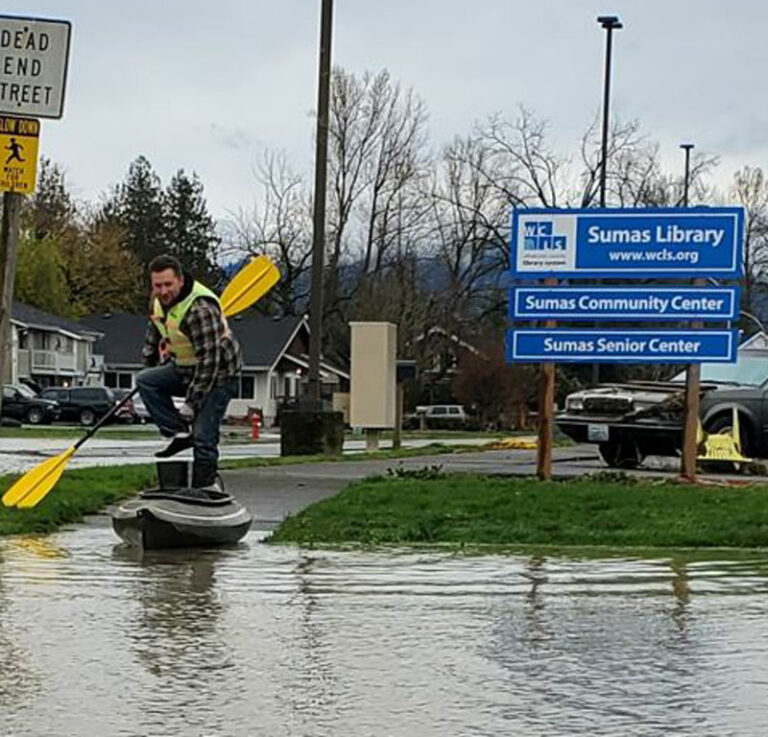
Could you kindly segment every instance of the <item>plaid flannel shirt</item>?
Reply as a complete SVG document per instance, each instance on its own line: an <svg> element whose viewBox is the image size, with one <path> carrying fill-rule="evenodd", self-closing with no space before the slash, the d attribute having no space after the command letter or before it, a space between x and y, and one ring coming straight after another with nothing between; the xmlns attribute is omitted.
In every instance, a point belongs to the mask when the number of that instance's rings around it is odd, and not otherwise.
<svg viewBox="0 0 768 737"><path fill-rule="evenodd" d="M223 337L225 329L221 311L213 301L205 298L199 298L194 301L181 322L180 329L190 339L195 351L197 362L195 367L176 367L188 384L186 399L186 403L196 411L200 409L206 397L214 386L240 373L242 363L240 347L234 336ZM159 359L158 347L161 337L155 325L150 321L142 351L145 366L156 366Z"/></svg>

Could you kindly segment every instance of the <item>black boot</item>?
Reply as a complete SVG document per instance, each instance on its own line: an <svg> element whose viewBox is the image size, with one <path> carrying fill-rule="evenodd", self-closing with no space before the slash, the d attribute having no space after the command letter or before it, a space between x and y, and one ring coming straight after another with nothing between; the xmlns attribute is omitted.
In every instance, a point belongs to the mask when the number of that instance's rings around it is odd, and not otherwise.
<svg viewBox="0 0 768 737"><path fill-rule="evenodd" d="M217 485L217 461L203 461L195 460L193 464L192 482L191 487L199 489Z"/></svg>
<svg viewBox="0 0 768 737"><path fill-rule="evenodd" d="M168 458L182 451L193 447L194 443L194 437L189 433L182 433L174 436L171 440L168 446L164 449L155 453L155 457L160 458Z"/></svg>

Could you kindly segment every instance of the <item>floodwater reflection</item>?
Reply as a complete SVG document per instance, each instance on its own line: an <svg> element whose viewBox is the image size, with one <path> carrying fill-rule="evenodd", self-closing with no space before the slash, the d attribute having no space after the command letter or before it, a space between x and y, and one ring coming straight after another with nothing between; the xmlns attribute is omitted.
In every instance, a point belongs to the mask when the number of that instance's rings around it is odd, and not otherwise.
<svg viewBox="0 0 768 737"><path fill-rule="evenodd" d="M144 554L115 544L109 528L80 527L45 539L45 546L0 540L0 711L4 735L31 737L49 734L123 736L367 735L526 734L567 735L762 735L768 709L761 694L768 677L766 606L768 562L758 555L711 560L675 555L660 559L552 557L543 554L468 556L420 550L324 551L266 546L252 533L241 546L227 550Z"/></svg>

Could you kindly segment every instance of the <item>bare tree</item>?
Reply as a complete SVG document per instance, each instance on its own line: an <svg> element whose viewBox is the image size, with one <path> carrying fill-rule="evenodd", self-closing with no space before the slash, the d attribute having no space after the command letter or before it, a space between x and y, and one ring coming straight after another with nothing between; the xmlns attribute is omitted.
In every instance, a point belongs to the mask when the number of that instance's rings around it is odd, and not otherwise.
<svg viewBox="0 0 768 737"><path fill-rule="evenodd" d="M760 167L745 166L735 173L733 186L731 192L735 199L745 210L744 252L744 292L742 296L742 304L749 313L754 314L758 309L755 299L756 288L765 282L768 259L768 184Z"/></svg>
<svg viewBox="0 0 768 737"><path fill-rule="evenodd" d="M334 71L331 90L330 157L330 190L328 236L329 249L326 294L326 314L342 313L342 304L351 298L357 280L341 289L340 270L345 263L356 262L364 275L385 267L388 254L394 250L403 253L403 242L411 239L425 208L419 201L419 181L424 175L428 159L424 153L426 114L424 103L410 90L404 91L384 70L375 75L367 73L360 78L339 68Z"/></svg>
<svg viewBox="0 0 768 737"><path fill-rule="evenodd" d="M311 209L305 183L301 177L293 172L288 165L284 154L267 152L257 165L256 177L263 189L263 200L252 207L250 211L240 211L234 220L232 244L224 253L235 256L267 254L275 261L281 271L281 279L270 298L282 315L299 315L306 309L310 286L308 274L311 263Z"/></svg>
<svg viewBox="0 0 768 737"><path fill-rule="evenodd" d="M508 266L507 237L509 212L508 195L503 187L497 187L489 172L493 167L493 152L477 137L457 139L444 150L434 177L430 194L432 203L432 231L429 251L437 268L433 278L445 278L440 314L443 327L463 336L469 331L474 331L483 308L497 293L498 280Z"/></svg>
<svg viewBox="0 0 768 737"><path fill-rule="evenodd" d="M475 137L487 151L481 171L503 195L509 207L526 207L534 205L545 207L557 207L563 192L561 178L564 159L556 155L546 141L546 122L537 118L532 112L521 106L516 118L508 120L497 114L490 116L486 122L476 126Z"/></svg>

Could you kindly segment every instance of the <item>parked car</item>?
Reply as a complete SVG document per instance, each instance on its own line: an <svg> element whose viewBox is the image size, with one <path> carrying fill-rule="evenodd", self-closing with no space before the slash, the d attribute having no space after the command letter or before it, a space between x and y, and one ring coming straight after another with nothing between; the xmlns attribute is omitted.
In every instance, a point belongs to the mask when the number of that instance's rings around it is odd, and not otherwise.
<svg viewBox="0 0 768 737"><path fill-rule="evenodd" d="M7 384L3 386L2 405L2 417L9 418L36 425L50 423L59 418L60 408L58 402L37 396L34 391L24 384Z"/></svg>
<svg viewBox="0 0 768 737"><path fill-rule="evenodd" d="M134 412L136 417L136 422L143 423L150 422L151 420L149 413L140 395L137 393L132 400ZM172 397L172 400L176 409L179 409L185 400L183 397Z"/></svg>
<svg viewBox="0 0 768 737"><path fill-rule="evenodd" d="M421 426L422 417L428 429L457 429L465 427L468 421L467 413L461 405L426 405L417 407L414 414L408 416L404 422L405 427L417 428Z"/></svg>
<svg viewBox="0 0 768 737"><path fill-rule="evenodd" d="M111 389L104 387L74 387L70 388L56 387L51 387L44 390L40 396L45 399L54 400L59 403L61 411L60 417L61 421L78 422L84 426L91 426L108 412L116 403L116 399Z"/></svg>
<svg viewBox="0 0 768 737"><path fill-rule="evenodd" d="M138 423L141 421L135 407L135 396L120 407L115 414L115 421L130 424ZM112 388L111 390L117 403L121 402L126 396L130 394L130 390L119 388Z"/></svg>
<svg viewBox="0 0 768 737"><path fill-rule="evenodd" d="M579 442L597 443L601 458L610 466L626 468L636 467L648 455L677 455L681 452L685 386L685 372L679 372L667 382L654 381L603 384L568 395L565 401L565 410L557 415L556 424L566 435ZM700 420L705 431L715 434L732 428L732 409L737 408L742 448L746 456L767 458L768 451L768 358L760 354L741 353L736 364L701 364Z"/></svg>

